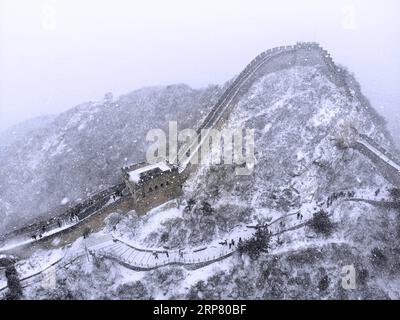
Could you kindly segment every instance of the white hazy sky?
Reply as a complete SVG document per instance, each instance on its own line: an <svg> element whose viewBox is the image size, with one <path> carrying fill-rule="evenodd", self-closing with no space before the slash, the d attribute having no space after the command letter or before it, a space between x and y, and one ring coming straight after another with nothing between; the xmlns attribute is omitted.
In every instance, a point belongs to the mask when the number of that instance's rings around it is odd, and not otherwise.
<svg viewBox="0 0 400 320"><path fill-rule="evenodd" d="M389 121L393 132L400 133L399 115L400 51L399 38L400 0L334 0L281 0L277 1L225 0L181 0L147 0L139 1L107 0L0 0L0 130L25 119L48 113L58 113L84 101L101 99L106 91L112 91L116 96L144 86L186 83L194 87L204 87L211 83L223 83L236 74L258 53L274 46L293 44L297 41L317 41L330 51L336 61L346 66L355 73L373 104Z"/></svg>

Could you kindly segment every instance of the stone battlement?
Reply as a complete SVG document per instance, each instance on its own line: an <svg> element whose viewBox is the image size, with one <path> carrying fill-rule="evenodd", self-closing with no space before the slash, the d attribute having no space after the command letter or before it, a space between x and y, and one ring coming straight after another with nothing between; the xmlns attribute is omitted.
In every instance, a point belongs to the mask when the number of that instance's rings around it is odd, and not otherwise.
<svg viewBox="0 0 400 320"><path fill-rule="evenodd" d="M179 196L182 191L182 185L184 181L183 175L180 174L176 165L171 164L167 161L163 161L153 164L142 163L123 168L123 178L133 200L133 209L142 214L154 207Z"/></svg>
<svg viewBox="0 0 400 320"><path fill-rule="evenodd" d="M72 216L84 219L104 206L117 195L128 194L132 197L132 208L140 213L144 213L154 207L182 195L182 185L190 172L183 166L183 171L179 171L177 167L167 163L156 166L141 162L122 168L122 176L124 183L109 188L70 208L64 213L50 220L36 223L11 233L14 235L24 233L32 233L45 225L46 230L58 226L63 216L67 219ZM201 129L219 127L229 114L239 96L243 94L260 75L296 66L302 66L319 65L329 76L330 80L350 94L344 76L344 70L337 67L329 53L317 43L311 42L299 42L294 45L276 47L267 50L259 54L249 63L229 86L197 129L199 133Z"/></svg>

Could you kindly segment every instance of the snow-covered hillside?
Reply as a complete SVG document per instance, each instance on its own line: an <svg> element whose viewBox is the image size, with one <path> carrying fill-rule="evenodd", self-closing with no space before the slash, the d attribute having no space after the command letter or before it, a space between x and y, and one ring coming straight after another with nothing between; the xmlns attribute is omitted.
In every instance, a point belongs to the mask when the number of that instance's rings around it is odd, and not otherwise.
<svg viewBox="0 0 400 320"><path fill-rule="evenodd" d="M255 168L250 176L235 175L235 165L202 165L188 178L182 198L154 209L146 217L114 214L107 219L102 233L111 234L141 248L190 252L197 248L217 247L226 249L222 241L237 238L246 227L269 223L272 236L269 251L254 259L237 252L226 258L198 269L176 265L141 272L124 267L118 259L111 260L95 254L89 259L85 255L67 267L57 269L56 288L45 288L39 283L25 289L26 298L131 299L161 298L174 299L251 299L330 298L343 299L400 298L400 220L399 209L372 204L359 199L389 200L392 186L381 174L371 160L354 149L341 147L337 142L349 126L377 141L383 148L397 152L383 121L361 93L353 76L346 74L347 88L339 87L331 81L329 73L314 65L295 65L267 72L261 70L257 78L238 98L226 126L230 128L246 127L255 129ZM117 176L116 167L141 158L144 153L144 134L148 129L165 125L165 120L178 118L182 128L197 123L217 96L219 87L212 87L204 91L196 91L184 86L148 89L131 94L109 105L92 104L81 106L57 118L50 129L42 131L9 152L17 159L16 165L6 161L0 167L11 191L1 184L3 204L9 211L20 210L36 199L45 199L46 206L55 205L65 197L73 199L93 190L114 182ZM304 222L311 220L320 211L326 212L334 226L330 234L320 234ZM357 287L346 291L341 284L342 267L353 265L357 272ZM83 239L78 239L70 249L74 252L84 249ZM38 198L28 192L37 188ZM23 152L23 145L36 152Z"/></svg>
<svg viewBox="0 0 400 320"><path fill-rule="evenodd" d="M0 233L6 232L25 223L30 219L57 212L67 205L62 200L68 198L71 202L85 199L87 195L105 188L118 182L120 178L120 167L144 160L146 147L149 142L145 141L146 133L151 129L161 128L165 130L168 126L168 121L177 121L181 128L194 127L203 117L223 89L214 85L202 90L196 90L184 85L172 85L164 87L145 88L120 97L116 101L91 102L80 105L64 113L45 123L41 122L37 128L25 133L17 128L13 128L14 135L20 137L11 144L0 145L0 173L2 177L0 181Z"/></svg>

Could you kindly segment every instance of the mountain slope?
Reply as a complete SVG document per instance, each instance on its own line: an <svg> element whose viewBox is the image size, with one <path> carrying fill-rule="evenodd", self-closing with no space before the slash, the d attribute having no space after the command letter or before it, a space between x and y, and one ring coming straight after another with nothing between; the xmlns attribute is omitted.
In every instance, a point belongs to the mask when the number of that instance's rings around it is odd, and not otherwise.
<svg viewBox="0 0 400 320"><path fill-rule="evenodd" d="M90 194L118 182L120 178L120 168L125 165L145 160L146 134L150 129L160 128L166 130L168 126L168 121L179 121L179 127L192 127L203 117L222 89L214 85L202 90L196 90L182 84L164 87L144 88L123 96L113 102L107 100L101 103L90 102L76 107L56 117L50 122L38 129L32 130L22 138L10 145L3 146L0 158L0 173L2 177L0 184L0 233L19 226L30 219L62 209L61 203L64 198L72 201L86 198Z"/></svg>
<svg viewBox="0 0 400 320"><path fill-rule="evenodd" d="M352 99L314 67L294 67L289 69L267 74L254 83L240 99L227 125L231 128L255 128L255 149L256 165L251 176L236 176L233 166L215 166L203 167L188 180L186 198L194 198L198 204L205 200L212 205L215 211L211 216L203 217L201 209L194 213L199 215L198 219L193 219L193 214L181 220L182 229L188 230L185 240L179 232L171 231L178 236L179 241L170 236L170 245L186 241L191 244L198 244L226 231L237 223L264 220L266 211L273 210L282 213L295 210L308 203L312 205L323 202L334 192L365 190L370 192L389 185L369 159L352 149L339 149L335 141L343 130L351 124L361 132L366 132L389 150L395 148L380 118L376 120L375 114L364 107L358 99Z"/></svg>
<svg viewBox="0 0 400 320"><path fill-rule="evenodd" d="M354 192L356 197L372 198L381 189L380 197L388 197L384 190L392 187L381 175L370 160L355 150L338 148L336 140L349 123L379 141L385 148L394 149L383 123L370 108L366 108L360 99L349 96L347 92L333 84L328 77L312 66L297 66L263 75L239 98L235 109L227 123L228 127L255 128L256 165L251 176L236 176L233 166L205 165L193 174L185 186L184 200L192 199L193 205L179 208L181 215L162 218L164 209L140 220L124 218L117 224L115 232L147 247L188 248L206 244L216 239L229 239L231 231L239 225L266 223L282 218L283 223L273 225L270 230L275 234L299 224L296 216L284 218L288 213L300 211L306 221L318 210L327 210L336 226L332 236L321 236L308 227L282 233L279 237L273 237L270 251L253 262L245 255L236 254L228 260L194 271L187 270L181 267L168 267L138 275L109 261L100 259L88 266L90 279L75 288L70 281L59 290L42 292L43 296L63 297L66 293L83 298L93 295L93 291L89 288L94 278L106 279L105 270L113 269L114 286L108 291L98 289L101 298L167 298L214 299L249 298L253 299L336 298L349 299L396 298L400 296L398 280L400 262L398 253L400 220L397 210L374 207L368 203L337 200L328 208L326 199L339 191ZM341 284L342 267L354 264L357 272L357 289L345 291ZM76 270L63 273L62 278L79 277ZM204 203L210 204L212 209L205 210ZM110 280L100 280L103 284Z"/></svg>
<svg viewBox="0 0 400 320"><path fill-rule="evenodd" d="M285 63L292 60L273 61L258 71L254 78L235 100L233 111L224 125L229 128L255 128L255 152L256 162L253 173L247 176L235 176L235 165L203 165L191 175L185 185L181 205L171 202L140 218L134 214L107 221L104 231L129 240L140 247L155 248L187 249L209 245L213 241L230 240L237 229L267 223L272 234L269 251L252 260L246 253L236 253L226 259L197 270L176 266L172 266L139 273L125 268L115 262L96 256L90 261L82 259L71 267L57 273L57 289L43 289L37 284L26 291L26 296L32 298L129 298L252 299L335 298L347 299L400 298L399 271L400 220L398 209L375 205L361 200L391 200L388 190L393 187L379 172L372 161L354 149L341 147L338 142L351 126L375 140L384 148L395 152L395 147L382 119L367 102L353 76L344 70L339 80L334 70L320 60L303 62L295 56L295 63ZM327 213L333 225L331 234L320 234L305 223L321 210ZM345 290L341 284L342 267L351 265L356 268L357 285L355 290ZM94 123L90 130L105 139ZM73 246L80 245L81 238Z"/></svg>

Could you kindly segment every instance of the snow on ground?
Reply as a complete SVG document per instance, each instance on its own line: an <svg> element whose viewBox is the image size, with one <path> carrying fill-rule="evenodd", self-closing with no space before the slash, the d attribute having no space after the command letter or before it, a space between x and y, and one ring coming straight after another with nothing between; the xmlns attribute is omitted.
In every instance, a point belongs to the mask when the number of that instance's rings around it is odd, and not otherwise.
<svg viewBox="0 0 400 320"><path fill-rule="evenodd" d="M117 257L123 262L139 267L156 267L169 264L173 262L194 264L209 261L226 255L236 250L236 246L240 238L244 240L251 237L255 230L244 224L237 225L232 230L204 246L194 247L186 247L181 250L168 250L168 256L165 248L146 248L145 238L151 233L157 230L165 221L183 216L182 208L177 208L173 200L169 202L151 210L147 215L137 220L138 225L138 232L131 236L114 232L113 236L121 241L117 243L110 234L104 231L92 234L86 239L80 238L63 250L40 251L28 259L19 263L17 269L23 278L44 270L64 257L63 261L72 260L79 256L88 255L87 263L82 266L84 272L92 272L93 264L89 262L90 258L86 248L94 252L118 251ZM278 233L296 226L311 218L313 213L320 208L314 200L304 204L298 209L287 213L275 210L256 207L253 226L257 224L270 224L269 228L273 234ZM286 232L272 239L270 253L277 254L293 251L312 246L321 246L331 243L348 243L343 232L336 233L328 240L320 239L308 234L308 229L303 227ZM184 291L199 280L204 279L220 270L228 270L231 265L231 259L227 258L196 270L189 270L185 279L179 290ZM118 268L122 268L118 273L118 284L130 282L142 279L146 272L137 272L118 266ZM356 195L364 198L375 199L388 196L388 192L383 188L377 196L374 190L367 189L359 191ZM230 248L228 244L234 239L235 245ZM300 221L297 212L304 216ZM342 202L338 200L337 206ZM57 232L55 229L49 232ZM226 239L227 244L223 244Z"/></svg>
<svg viewBox="0 0 400 320"><path fill-rule="evenodd" d="M18 261L15 266L21 280L25 278L30 277L47 269L58 262L62 260L65 254L65 249L56 249L52 250L43 250L35 252L29 259Z"/></svg>
<svg viewBox="0 0 400 320"><path fill-rule="evenodd" d="M62 154L64 149L66 149L67 145L65 144L64 140L62 140L55 149L50 155L50 157L53 157L57 155L61 155Z"/></svg>
<svg viewBox="0 0 400 320"><path fill-rule="evenodd" d="M48 230L41 234L43 236L36 240L30 237L26 238L29 235L25 235L25 238L21 237L17 239L13 239L10 241L4 243L2 247L0 247L0 252L4 252L10 250L29 244L43 239L70 228L75 225L80 223L86 220L91 216L97 213L94 213L80 220L76 217L69 223L62 222L61 227L58 227ZM116 201L121 197L117 197L116 199L110 198L104 206L108 206ZM53 243L56 245L56 238ZM69 201L66 197L62 200L66 199Z"/></svg>
<svg viewBox="0 0 400 320"><path fill-rule="evenodd" d="M19 240L14 240L6 243L4 246L0 247L0 252L4 252L18 247L23 246L27 244L31 243L35 240L31 239L27 239L25 240L21 239Z"/></svg>
<svg viewBox="0 0 400 320"><path fill-rule="evenodd" d="M316 127L330 123L332 120L336 115L334 108L334 104L331 100L327 100L325 105L324 108L320 108L316 114L314 116L311 121L312 121L315 127Z"/></svg>
<svg viewBox="0 0 400 320"><path fill-rule="evenodd" d="M186 247L179 250L167 250L165 248L147 247L145 241L147 236L158 229L162 223L170 219L182 216L182 210L175 207L170 207L164 205L152 210L147 216L143 217L139 223L138 232L133 236L129 237L125 234L115 233L116 238L126 245L125 250L123 245L113 245L108 248L110 254L116 252L122 253L120 259L132 265L149 268L153 266L158 266L168 264L172 262L191 263L209 261L228 254L235 251L239 239L244 240L250 238L254 232L255 228L250 228L244 224L240 224L213 241L205 245L196 247ZM283 212L262 208L258 208L255 215L256 219L252 225L270 223L270 229L273 234L279 233L297 226L312 218L313 213L319 209L318 205L313 201L302 205L302 207L291 212ZM277 236L273 241L284 242L294 238L305 238L305 233L304 228L301 228L289 231L291 235L287 237L286 233ZM233 239L235 243L231 248L229 245ZM170 254L166 255L166 251Z"/></svg>
<svg viewBox="0 0 400 320"><path fill-rule="evenodd" d="M343 235L333 235L329 238L324 238L313 236L306 237L304 233L304 229L299 229L290 232L290 241L284 241L284 243L280 245L275 244L274 242L269 254L275 255L274 254L278 255L284 253L291 252L295 252L299 250L303 250L310 247L322 247L325 245L334 243L337 244L345 244L349 245L349 241L341 236Z"/></svg>
<svg viewBox="0 0 400 320"><path fill-rule="evenodd" d="M221 239L217 239L204 246L192 248L183 248L181 257L179 250L168 250L169 256L165 254L166 250L162 248L147 248L134 240L142 240L150 233L157 229L161 223L168 219L180 216L182 212L177 208L164 205L154 209L143 219L141 231L135 239L121 239L122 243L114 241L111 235L103 231L91 235L86 239L80 238L63 250L40 251L28 259L17 264L17 269L23 278L44 270L64 257L65 262L79 256L87 254L86 247L95 252L99 250L111 250L118 251L121 261L136 266L147 267L167 265L172 262L193 263L208 261L225 255L236 250L236 246L230 247L223 243L226 239L228 244L234 239L236 245L240 238L244 240L252 236L254 229L242 224L233 228L231 232ZM330 239L323 239L313 236L308 236L306 228L299 228L285 233L272 239L270 254L279 254L298 250L313 246L321 247L331 243L344 243L349 244L344 233L335 233ZM227 258L195 270L185 270L185 276L183 284L179 286L178 294L184 294L186 290L198 281L205 279L219 271L229 270L232 265L232 258ZM290 228L302 222L297 218L297 212L306 215L308 220L315 209L315 203L307 203L297 211L284 214L277 212L267 212L271 217L270 221L271 225L270 231L277 232ZM141 280L147 272L137 272L118 266L115 270L118 280L112 287L116 287L121 284ZM81 267L83 272L92 273L93 266L88 255ZM162 298L164 294L160 291L156 294L156 298ZM158 252L155 258L154 252ZM279 224L282 220L283 225Z"/></svg>
<svg viewBox="0 0 400 320"><path fill-rule="evenodd" d="M5 269L0 269L0 291L3 287L4 289L7 285L7 279L5 275Z"/></svg>
<svg viewBox="0 0 400 320"><path fill-rule="evenodd" d="M157 163L139 168L135 170L128 172L129 178L129 180L135 183L137 183L140 181L141 175L141 174L154 169L158 168L162 171L164 172L165 171L171 170L171 167L165 162L159 162Z"/></svg>
<svg viewBox="0 0 400 320"><path fill-rule="evenodd" d="M185 276L182 282L176 290L176 294L183 295L187 294L188 290L199 281L207 279L213 275L219 272L223 272L228 273L233 266L232 259L225 259L220 261L219 261L201 268L193 270L188 270L185 272ZM159 296L155 298L161 299L165 296Z"/></svg>
<svg viewBox="0 0 400 320"><path fill-rule="evenodd" d="M365 141L361 139L361 140L358 141L369 149L384 161L391 166L400 172L400 165L399 165L390 159L384 154L366 141Z"/></svg>
<svg viewBox="0 0 400 320"><path fill-rule="evenodd" d="M38 241L32 238L26 239L21 238L18 240L19 239L14 239L11 241L7 242L1 247L0 248L0 252L8 251L16 248ZM57 233L70 228L73 225L77 223L76 221L76 223L66 224L60 227L52 229L43 233L41 238L39 239L43 239Z"/></svg>
<svg viewBox="0 0 400 320"><path fill-rule="evenodd" d="M179 208L173 207L175 200L172 200L160 206L155 208L150 211L138 221L139 225L137 229L138 231L133 238L128 240L134 240L135 242L144 244L145 238L151 233L157 230L161 225L163 223L170 219L182 217L183 211L182 213L183 207Z"/></svg>
<svg viewBox="0 0 400 320"><path fill-rule="evenodd" d="M120 272L121 278L120 282L121 284L126 283L142 280L146 274L145 272L140 272L136 271L120 266L118 267L121 268Z"/></svg>
<svg viewBox="0 0 400 320"><path fill-rule="evenodd" d="M391 197L388 189L385 184L384 187L383 185L380 189L375 190L370 188L361 188L357 190L354 196L354 198L361 198L366 200L383 201L390 201Z"/></svg>
<svg viewBox="0 0 400 320"><path fill-rule="evenodd" d="M400 279L393 279L393 277L390 277L390 279L387 279L383 278L378 280L378 283L382 290L383 290L388 293L390 299L394 300L398 300L400 295Z"/></svg>

